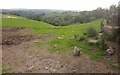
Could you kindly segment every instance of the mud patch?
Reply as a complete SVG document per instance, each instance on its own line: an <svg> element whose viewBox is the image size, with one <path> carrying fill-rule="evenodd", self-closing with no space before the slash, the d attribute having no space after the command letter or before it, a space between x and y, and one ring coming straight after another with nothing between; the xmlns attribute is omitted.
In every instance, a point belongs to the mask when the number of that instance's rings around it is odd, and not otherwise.
<svg viewBox="0 0 120 75"><path fill-rule="evenodd" d="M2 31L2 45L15 45L19 44L24 41L31 41L29 40L33 39L32 35L27 35L23 33L22 33L19 31L23 29L15 28L3 28Z"/></svg>
<svg viewBox="0 0 120 75"><path fill-rule="evenodd" d="M2 18L8 18L12 19L13 18L17 18L17 17L6 15L2 15Z"/></svg>

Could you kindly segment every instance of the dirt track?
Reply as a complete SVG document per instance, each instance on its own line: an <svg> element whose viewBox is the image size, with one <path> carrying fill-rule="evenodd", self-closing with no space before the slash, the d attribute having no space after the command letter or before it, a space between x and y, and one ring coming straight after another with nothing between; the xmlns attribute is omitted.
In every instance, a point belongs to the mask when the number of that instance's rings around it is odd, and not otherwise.
<svg viewBox="0 0 120 75"><path fill-rule="evenodd" d="M83 55L83 53L81 56L77 57L72 56L71 52L67 53L66 55L60 54L54 54L50 52L47 45L44 45L40 47L37 47L36 43L35 45L35 41L44 42L46 42L50 40L55 36L51 34L50 34L30 35L32 34L26 33L30 31L29 29L18 29L4 28L2 34L3 34L2 41L3 47L2 52L2 56L3 62L2 60L3 66L3 68L8 67L10 68L10 72L14 72L16 73L20 72L25 73L31 72L36 73L74 73L72 72L81 73L101 73L116 72L110 69L104 64L102 62L98 62L90 59L87 55ZM8 41L5 41L6 40Z"/></svg>

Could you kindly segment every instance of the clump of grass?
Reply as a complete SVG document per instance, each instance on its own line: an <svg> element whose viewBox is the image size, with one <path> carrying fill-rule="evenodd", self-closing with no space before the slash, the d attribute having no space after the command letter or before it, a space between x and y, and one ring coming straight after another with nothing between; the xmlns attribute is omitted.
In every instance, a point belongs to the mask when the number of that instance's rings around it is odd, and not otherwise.
<svg viewBox="0 0 120 75"><path fill-rule="evenodd" d="M85 40L85 36L82 35L77 37L75 35L75 39L78 41L82 41Z"/></svg>
<svg viewBox="0 0 120 75"><path fill-rule="evenodd" d="M98 42L98 46L101 50L105 51L108 47L107 43L106 45L105 42L106 41L102 40Z"/></svg>
<svg viewBox="0 0 120 75"><path fill-rule="evenodd" d="M91 55L91 58L95 60L99 61L103 60L104 56L104 52L102 51L98 51L98 52Z"/></svg>
<svg viewBox="0 0 120 75"><path fill-rule="evenodd" d="M89 27L86 32L89 37L93 37L97 36L97 32L95 28L93 27Z"/></svg>

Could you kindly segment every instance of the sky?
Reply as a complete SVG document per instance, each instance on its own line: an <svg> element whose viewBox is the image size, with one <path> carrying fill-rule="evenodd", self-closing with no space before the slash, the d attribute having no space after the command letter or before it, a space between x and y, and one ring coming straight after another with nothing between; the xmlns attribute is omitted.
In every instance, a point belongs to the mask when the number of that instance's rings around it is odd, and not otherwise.
<svg viewBox="0 0 120 75"><path fill-rule="evenodd" d="M67 10L79 10L77 11L92 10L98 8L96 7L108 8L112 5L114 4L118 4L118 3L120 0L0 0L0 9L15 9L13 8L18 9L52 9Z"/></svg>

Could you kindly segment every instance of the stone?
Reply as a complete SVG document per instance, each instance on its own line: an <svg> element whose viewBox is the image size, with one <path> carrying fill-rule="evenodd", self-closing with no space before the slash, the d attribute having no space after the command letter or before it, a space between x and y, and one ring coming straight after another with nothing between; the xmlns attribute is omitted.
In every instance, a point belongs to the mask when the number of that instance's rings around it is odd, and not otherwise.
<svg viewBox="0 0 120 75"><path fill-rule="evenodd" d="M104 33L99 33L99 36L102 36L103 34Z"/></svg>
<svg viewBox="0 0 120 75"><path fill-rule="evenodd" d="M60 66L63 67L63 65Z"/></svg>
<svg viewBox="0 0 120 75"><path fill-rule="evenodd" d="M57 61L57 65L58 64L61 62Z"/></svg>
<svg viewBox="0 0 120 75"><path fill-rule="evenodd" d="M97 40L91 39L93 40L89 40L88 43L92 45L99 43L98 42L98 40Z"/></svg>
<svg viewBox="0 0 120 75"><path fill-rule="evenodd" d="M106 51L107 55L113 55L115 51L112 47L109 47Z"/></svg>
<svg viewBox="0 0 120 75"><path fill-rule="evenodd" d="M53 71L54 72L56 72L55 68Z"/></svg>
<svg viewBox="0 0 120 75"><path fill-rule="evenodd" d="M46 70L48 70L48 67L45 67Z"/></svg>
<svg viewBox="0 0 120 75"><path fill-rule="evenodd" d="M54 45L53 48L55 48L59 45Z"/></svg>
<svg viewBox="0 0 120 75"><path fill-rule="evenodd" d="M58 39L63 39L63 37L58 37Z"/></svg>
<svg viewBox="0 0 120 75"><path fill-rule="evenodd" d="M30 72L32 70L34 66L31 66L29 69Z"/></svg>
<svg viewBox="0 0 120 75"><path fill-rule="evenodd" d="M34 41L34 43L37 43L39 41Z"/></svg>
<svg viewBox="0 0 120 75"><path fill-rule="evenodd" d="M77 46L75 46L73 52L73 56L80 56L80 50L81 49L77 48Z"/></svg>

